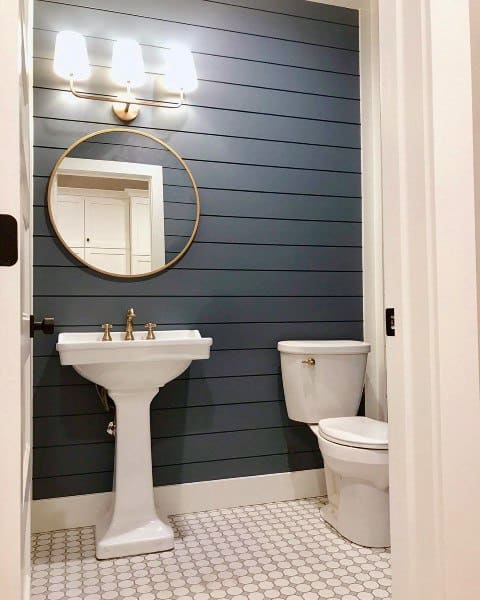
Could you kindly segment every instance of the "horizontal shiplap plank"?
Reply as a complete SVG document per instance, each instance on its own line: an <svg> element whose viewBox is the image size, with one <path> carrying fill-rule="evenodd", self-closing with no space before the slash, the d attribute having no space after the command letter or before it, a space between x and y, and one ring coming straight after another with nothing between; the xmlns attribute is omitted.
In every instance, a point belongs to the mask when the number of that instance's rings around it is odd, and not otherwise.
<svg viewBox="0 0 480 600"><path fill-rule="evenodd" d="M254 456L261 456L294 452L314 451L318 449L318 440L307 427L297 426L245 431L234 431L225 433L202 434L185 437L152 439L152 462L154 468L177 464L205 462L215 460L220 456L224 459L235 459ZM77 446L63 446L61 451L57 448L37 448L35 452L33 474L33 478L64 476L113 470L114 445L106 443Z"/></svg>
<svg viewBox="0 0 480 600"><path fill-rule="evenodd" d="M320 20L354 26L358 26L358 10L314 2L306 2L303 0L212 0L213 2L235 6L239 6L270 12L279 13L316 20Z"/></svg>
<svg viewBox="0 0 480 600"><path fill-rule="evenodd" d="M325 106L317 110L341 112L344 107L351 106L350 119L359 113L357 107L346 99L359 100L359 75L331 70L308 70L300 68L262 63L245 64L242 60L209 55L195 54L197 74L199 79L199 86L195 91L186 95L187 105L202 106L227 107L231 104L232 109L252 110L266 92L275 90L279 92L278 99L283 99L285 103L278 101L270 109L291 110L293 98L297 99L297 110L304 104L308 108L308 95L303 101L301 96L311 94L315 97L321 96ZM111 65L112 40L89 37L87 41L92 71L90 79L80 84L82 90L106 93L117 93L119 88L111 80L108 73ZM64 81L54 74L52 61L56 34L52 31L36 30L35 35L34 84L42 87L66 89ZM169 95L164 81L166 51L150 45L144 45L142 49L147 74L145 83L136 89L136 95L141 98L155 94ZM346 100L335 104L329 97ZM266 112L267 107L259 105L259 112ZM239 104L241 100L246 102L244 107ZM235 100L234 92L240 95Z"/></svg>
<svg viewBox="0 0 480 600"><path fill-rule="evenodd" d="M118 14L112 19L110 13L39 1L35 5L35 26L39 28L58 31L71 29L73 22L77 30L88 36L100 38L118 39L122 37L130 37L135 30L135 38L139 43L161 45L163 41L173 40L188 45L193 52L256 61L314 69L336 70L349 73L352 64L358 64L358 52L325 46L309 45L302 42L295 42L272 38L256 37L253 45L251 37L239 33L217 30L212 34L211 29L184 24L156 21L130 15ZM349 67L341 67L345 62Z"/></svg>
<svg viewBox="0 0 480 600"><path fill-rule="evenodd" d="M213 406L205 406L182 408L159 409L152 412L151 419L152 438L179 436L185 436L222 431L234 431L252 429L252 423L255 429L274 427L281 427L285 425L296 425L288 419L284 401L278 402L251 402L247 404L237 404Z"/></svg>
<svg viewBox="0 0 480 600"><path fill-rule="evenodd" d="M135 127L140 129L145 128L161 129L167 123L171 129L194 133L221 135L236 137L327 145L354 148L360 148L360 126L356 124L326 121L265 114L258 114L225 109L191 106L188 110L182 109L173 111L167 108L158 108L141 111L135 121ZM112 111L110 103L73 98L70 92L38 88L34 89L34 116L70 120L74 114L74 120L114 126L118 125L118 121Z"/></svg>
<svg viewBox="0 0 480 600"><path fill-rule="evenodd" d="M316 169L358 172L361 170L359 149L318 146L298 143L276 142L209 135L208 137L193 133L146 129L142 131L158 137L169 144L187 161L200 160L204 161L287 167L306 169ZM63 151L78 139L99 129L99 126L92 123L78 123L62 120L42 118L35 118L35 145L42 147L51 147ZM130 135L127 143L147 147L159 147L156 143L142 136ZM113 141L109 133L92 139L92 143L101 143L105 141Z"/></svg>
<svg viewBox="0 0 480 600"><path fill-rule="evenodd" d="M360 174L348 170L348 161L343 162L343 170L338 172L322 169L320 162L317 169L299 169L243 164L227 164L223 162L214 162L197 159L189 160L189 165L200 188L240 189L297 194L315 194L322 190L324 195L341 196L358 196L360 192ZM76 158L85 158L151 164L163 166L163 178L165 187L174 186L192 187L186 171L179 164L166 167L165 162L170 162L169 153L143 148L133 148L128 146L96 144L81 144L72 155ZM41 147L35 150L35 175L48 178L62 152L58 149ZM264 177L270 184L269 188L263 181ZM194 197L192 192L189 200L193 202ZM231 180L225 176L230 174Z"/></svg>
<svg viewBox="0 0 480 600"><path fill-rule="evenodd" d="M194 222L196 220L197 212L197 207L195 201L182 203L171 202L167 200L168 194L165 194L164 199L164 217L167 222L173 219L177 219Z"/></svg>
<svg viewBox="0 0 480 600"><path fill-rule="evenodd" d="M135 307L139 322L151 320L157 323L160 329L163 324L196 323L200 325L211 323L303 322L322 321L361 321L363 317L362 299L355 297L297 297L284 298L264 297L185 297L181 298L147 297L137 297L129 295L121 297L69 297L67 302L64 297L36 297L34 301L35 313L43 315L54 315L58 325L93 325L107 322L115 324L124 323L126 310L130 305Z"/></svg>
<svg viewBox="0 0 480 600"><path fill-rule="evenodd" d="M260 276L256 271L213 270L193 271L178 269L170 269L161 276L135 281L100 278L90 269L74 270L62 267L36 267L34 275L35 295L57 296L109 296L122 297L128 295L136 297L147 296L177 297L186 296L221 296L225 297L246 296L327 296L362 296L362 274L357 272L315 272L263 271Z"/></svg>
<svg viewBox="0 0 480 600"><path fill-rule="evenodd" d="M255 336L252 335L252 323L219 323L211 324L183 323L179 325L163 325L160 330L174 330L180 327L184 329L200 329L203 337L213 337L215 350L250 349L275 349L279 340L290 339L362 339L362 321L355 322L307 322L299 323L291 322L269 323L255 323ZM65 331L100 331L100 327L85 326L63 327L56 326L54 336L34 336L34 356L58 356L55 347L58 333ZM120 331L124 330L124 326L119 323L113 330ZM136 328L142 334L142 324Z"/></svg>
<svg viewBox="0 0 480 600"><path fill-rule="evenodd" d="M267 402L277 401L283 399L283 391L280 375L259 375L261 376L232 377L204 379L178 379L171 382L159 391L152 403L152 409L171 408L225 404L237 404L260 401ZM56 386L38 387L34 389L34 416L41 417L103 413L104 409L97 395L93 385L84 380L85 385ZM251 394L254 389L256 394Z"/></svg>
<svg viewBox="0 0 480 600"><path fill-rule="evenodd" d="M340 51L336 53L328 63L320 61L318 69L291 66L264 62L262 56L258 56L256 60L246 60L210 54L194 53L196 69L201 82L206 81L280 90L310 94L359 98L358 87L358 53ZM156 41L141 46L147 73L160 75L164 74L167 57L167 49L154 45ZM109 67L111 62L112 40L95 37L87 37L86 41L91 63L100 66ZM36 58L48 60L53 58L56 31L38 29L34 31L34 54ZM194 104L198 104L197 90L190 97ZM325 49L321 48L317 52L320 58ZM60 80L56 79L55 88ZM347 77L354 78L351 82ZM354 82L355 89L351 87ZM40 79L40 85L44 86Z"/></svg>
<svg viewBox="0 0 480 600"><path fill-rule="evenodd" d="M278 427L296 424L288 419L284 402L253 402L245 404L239 404L163 409L151 411L151 430L152 438L160 438L176 436L185 436L219 432ZM40 417L34 419L34 445L38 447L98 443L108 441L110 436L106 433L106 425L111 417L108 413L99 414Z"/></svg>
<svg viewBox="0 0 480 600"><path fill-rule="evenodd" d="M194 241L204 242L256 244L305 245L328 246L345 246L350 247L361 246L362 239L362 228L361 223L340 222L323 222L286 220L242 219L227 217L213 217L202 215L200 221L198 232ZM39 235L54 235L43 208L34 206L34 234ZM176 235L190 235L192 229L191 224L181 221L168 221L169 233Z"/></svg>
<svg viewBox="0 0 480 600"><path fill-rule="evenodd" d="M87 473L97 473L113 471L114 463L114 444L112 439L112 443L86 444L79 446L71 446L34 448L33 463L33 476L34 480L38 478L47 477L62 477Z"/></svg>
<svg viewBox="0 0 480 600"><path fill-rule="evenodd" d="M173 3L163 0L152 3L138 3L134 5L128 0L103 0L100 8L96 0L62 0L61 4L85 7L96 10L94 19L108 18L115 25L114 13L122 13L130 17L134 16L141 17L159 26L165 22L186 24L209 29L212 35L216 29L258 36L269 37L312 44L338 47L350 50L358 50L358 31L356 27L335 23L329 23L280 14L252 11L247 8L208 2L201 0L177 0Z"/></svg>
<svg viewBox="0 0 480 600"><path fill-rule="evenodd" d="M277 350L269 349L249 349L245 350L228 350L220 351L212 350L209 360L195 360L187 371L179 377L184 379L233 376L243 376L277 374L280 372L279 356ZM85 379L78 375L74 369L68 366L62 366L57 356L37 357L34 362L33 375L33 385L68 385L85 383Z"/></svg>
<svg viewBox="0 0 480 600"><path fill-rule="evenodd" d="M348 81L341 85L334 81L328 87L324 85L318 88L318 92L326 96L229 84L221 82L200 81L198 91L193 94L186 96L183 111L201 109L218 109L257 115L265 115L295 118L305 120L320 120L358 125L360 121L360 107L358 99L358 89L355 81ZM39 65L36 72L35 86L39 87L67 93L68 85L52 75L53 61L36 58L35 63ZM110 83L108 69L95 67L88 83L82 85L81 90L89 93L117 94L119 90ZM147 75L147 82L137 92L138 98L149 99L161 96L166 97L164 92L155 92L164 78ZM336 75L340 77L352 79L352 76ZM82 98L77 102L85 102ZM143 108L143 111L153 109Z"/></svg>
<svg viewBox="0 0 480 600"><path fill-rule="evenodd" d="M195 243L184 258L176 265L175 271L186 269L250 270L309 271L362 271L362 248L334 247L281 246L249 244ZM34 242L34 266L41 266L78 267L79 263L72 255L65 250L59 241L52 237L35 237Z"/></svg>
<svg viewBox="0 0 480 600"><path fill-rule="evenodd" d="M212 216L304 220L346 221L361 222L361 197L337 197L333 196L292 194L228 190L200 189L201 216ZM34 202L36 206L44 206L46 201L46 190L49 178L34 176ZM190 189L177 187L175 198L169 190L169 200L184 203L190 203Z"/></svg>
<svg viewBox="0 0 480 600"><path fill-rule="evenodd" d="M153 477L155 486L230 478L309 469L321 468L323 464L320 453L316 451L236 459L218 460L210 462L196 463L153 468ZM36 499L112 491L113 472L102 472L60 477L40 478L34 480L33 498Z"/></svg>
<svg viewBox="0 0 480 600"><path fill-rule="evenodd" d="M314 194L321 193L325 195L354 196L359 196L361 192L360 174L351 172L337 172L307 169L286 169L274 167L236 164L227 167L224 163L195 160L189 164L197 184L201 188L215 188L274 192ZM35 148L35 175L44 176L49 176L61 154L60 150L48 148ZM169 185L192 186L184 169L163 168L164 184ZM135 162L130 149L125 149L120 154L120 160L128 159ZM148 164L156 164L155 159L153 162L149 160ZM101 154L108 160L106 153Z"/></svg>

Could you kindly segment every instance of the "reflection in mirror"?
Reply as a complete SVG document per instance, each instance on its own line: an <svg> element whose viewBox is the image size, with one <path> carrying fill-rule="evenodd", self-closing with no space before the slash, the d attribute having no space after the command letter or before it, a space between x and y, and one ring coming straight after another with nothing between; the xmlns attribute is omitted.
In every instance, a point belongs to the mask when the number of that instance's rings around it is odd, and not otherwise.
<svg viewBox="0 0 480 600"><path fill-rule="evenodd" d="M191 175L182 159L166 145L147 134L119 129L95 134L73 146L56 165L49 186L49 210L52 222L61 240L70 252L86 264L99 271L118 276L140 276L164 269L184 254L194 237L198 223L199 209L198 192Z"/></svg>

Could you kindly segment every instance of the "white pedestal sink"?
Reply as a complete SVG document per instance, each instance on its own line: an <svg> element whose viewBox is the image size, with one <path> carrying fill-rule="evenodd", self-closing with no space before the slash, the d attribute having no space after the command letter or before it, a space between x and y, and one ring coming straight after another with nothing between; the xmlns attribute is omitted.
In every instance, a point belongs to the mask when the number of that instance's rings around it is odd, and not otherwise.
<svg viewBox="0 0 480 600"><path fill-rule="evenodd" d="M197 330L157 331L155 340L146 340L146 334L135 333L140 339L125 342L123 333L112 333L112 341L102 341L102 333L60 333L56 347L59 352L62 365L72 365L77 372L87 379L106 388L116 407L116 428L115 465L113 499L109 511L96 523L96 554L98 559L105 559L168 550L173 547L173 533L170 527L159 519L155 507L153 491L150 422L150 403L160 388L186 370L193 360L209 358L212 338L202 338Z"/></svg>

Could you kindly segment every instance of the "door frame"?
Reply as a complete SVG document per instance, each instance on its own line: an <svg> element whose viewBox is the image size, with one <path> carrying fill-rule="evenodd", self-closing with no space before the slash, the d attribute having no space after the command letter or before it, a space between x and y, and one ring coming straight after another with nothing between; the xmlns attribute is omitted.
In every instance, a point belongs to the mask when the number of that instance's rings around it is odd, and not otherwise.
<svg viewBox="0 0 480 600"><path fill-rule="evenodd" d="M29 336L29 326L31 307L31 234L27 237L22 233L32 225L32 109L32 0L10 0L2 2L2 18L0 22L0 45L2 56L2 93L0 97L0 112L2 116L2 139L0 169L2 184L0 212L14 216L17 222L19 260L12 266L0 267L0 304L2 349L0 353L0 447L2 484L0 519L0 596L14 600L25 600L30 597L30 517L32 468L31 453L31 431L23 426L26 420L31 420L31 402L23 402L24 381L31 379L31 342ZM27 256L28 264L22 259ZM27 282L24 289L21 282Z"/></svg>

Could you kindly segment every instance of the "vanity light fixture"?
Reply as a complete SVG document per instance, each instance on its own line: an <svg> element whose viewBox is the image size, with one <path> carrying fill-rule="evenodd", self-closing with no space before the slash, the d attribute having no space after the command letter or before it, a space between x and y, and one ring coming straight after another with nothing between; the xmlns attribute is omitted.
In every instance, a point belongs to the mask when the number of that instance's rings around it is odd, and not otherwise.
<svg viewBox="0 0 480 600"><path fill-rule="evenodd" d="M167 61L165 67L165 86L169 91L178 95L178 101L137 99L132 92L132 88L141 86L145 80L144 64L141 46L133 39L123 39L115 41L113 46L111 75L114 82L126 88L125 92L118 96L89 93L76 90L75 81L83 81L89 78L91 71L85 39L81 34L71 31L62 31L57 34L54 59L54 72L59 76L69 81L70 90L74 96L84 99L111 102L113 111L118 118L124 122L130 122L138 116L140 106L175 108L182 106L185 94L197 88L198 83L193 56L186 47L179 45L172 46L167 52Z"/></svg>

